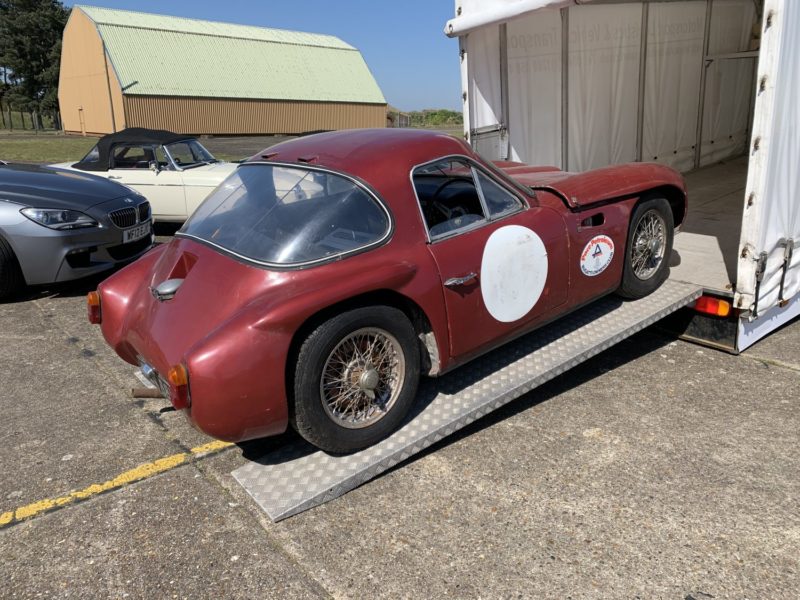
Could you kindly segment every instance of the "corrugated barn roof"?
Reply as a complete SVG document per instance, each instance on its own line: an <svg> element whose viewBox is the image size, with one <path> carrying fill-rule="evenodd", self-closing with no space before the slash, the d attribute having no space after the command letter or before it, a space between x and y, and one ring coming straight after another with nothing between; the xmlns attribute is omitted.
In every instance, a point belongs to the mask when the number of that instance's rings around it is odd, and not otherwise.
<svg viewBox="0 0 800 600"><path fill-rule="evenodd" d="M87 6L75 5L95 23L124 94L201 97L373 103L386 103L384 97L359 51L334 36L255 27Z"/></svg>

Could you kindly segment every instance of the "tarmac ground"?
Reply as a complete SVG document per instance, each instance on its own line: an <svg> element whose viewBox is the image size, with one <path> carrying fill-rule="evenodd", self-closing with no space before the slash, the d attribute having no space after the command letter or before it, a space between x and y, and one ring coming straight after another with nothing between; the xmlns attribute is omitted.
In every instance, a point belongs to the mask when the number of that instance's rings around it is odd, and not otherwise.
<svg viewBox="0 0 800 600"><path fill-rule="evenodd" d="M132 367L117 358L85 316L84 295L100 281L96 279L29 292L22 298L0 306L0 407L4 413L0 441L0 598L557 598L796 599L800 587L800 324L796 320L738 357L668 338L651 327L461 431L345 496L274 525L229 474L295 434L224 448L194 429L162 399L134 399L129 391L140 384Z"/></svg>

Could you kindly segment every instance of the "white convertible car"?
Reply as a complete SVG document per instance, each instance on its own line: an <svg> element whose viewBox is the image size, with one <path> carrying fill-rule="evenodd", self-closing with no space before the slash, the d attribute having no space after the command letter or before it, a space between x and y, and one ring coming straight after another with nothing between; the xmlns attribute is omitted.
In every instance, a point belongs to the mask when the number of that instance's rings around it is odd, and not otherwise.
<svg viewBox="0 0 800 600"><path fill-rule="evenodd" d="M130 128L102 137L92 150L79 162L53 165L61 168L84 171L111 179L130 187L146 197L150 201L154 220L184 222L200 204L238 165L217 160L193 137L166 131L137 128Z"/></svg>

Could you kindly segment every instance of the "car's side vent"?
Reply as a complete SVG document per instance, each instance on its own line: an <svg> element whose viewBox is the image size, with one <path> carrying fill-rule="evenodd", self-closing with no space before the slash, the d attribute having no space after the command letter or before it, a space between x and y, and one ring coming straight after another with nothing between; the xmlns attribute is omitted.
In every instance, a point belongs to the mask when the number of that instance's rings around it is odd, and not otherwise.
<svg viewBox="0 0 800 600"><path fill-rule="evenodd" d="M596 227L604 224L605 222L604 213L597 213L593 215L584 219L581 223L581 228L592 227Z"/></svg>
<svg viewBox="0 0 800 600"><path fill-rule="evenodd" d="M137 224L137 208L131 207L120 208L109 213L109 217L114 224L115 225L120 228L128 228Z"/></svg>

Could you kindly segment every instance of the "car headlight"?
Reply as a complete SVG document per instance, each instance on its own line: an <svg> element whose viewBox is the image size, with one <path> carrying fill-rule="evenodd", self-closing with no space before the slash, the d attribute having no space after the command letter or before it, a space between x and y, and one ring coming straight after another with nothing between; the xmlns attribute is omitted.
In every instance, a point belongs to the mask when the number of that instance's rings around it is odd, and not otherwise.
<svg viewBox="0 0 800 600"><path fill-rule="evenodd" d="M39 224L52 229L63 230L68 230L92 227L98 226L98 222L80 211L56 209L26 208L19 211L26 217Z"/></svg>

